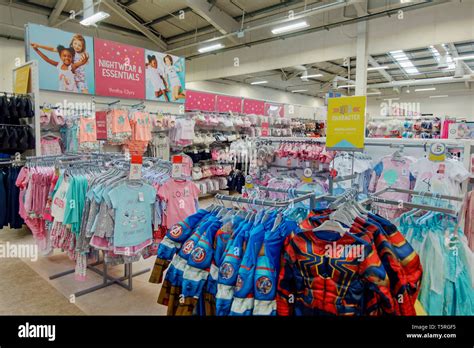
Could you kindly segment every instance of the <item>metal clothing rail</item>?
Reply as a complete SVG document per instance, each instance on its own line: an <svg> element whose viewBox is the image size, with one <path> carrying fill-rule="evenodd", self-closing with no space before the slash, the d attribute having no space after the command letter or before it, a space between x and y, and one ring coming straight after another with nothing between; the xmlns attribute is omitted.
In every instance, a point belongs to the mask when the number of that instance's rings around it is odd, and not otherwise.
<svg viewBox="0 0 474 348"><path fill-rule="evenodd" d="M223 201L228 201L240 203L244 203L258 205L273 207L286 207L289 205L307 200L310 200L310 204L313 209L313 203L315 207L315 202L322 199L325 199L326 195L316 196L316 193L307 193L293 199L285 200L281 200L277 201L275 200L255 199L245 198L226 195L220 194L215 195L215 199Z"/></svg>
<svg viewBox="0 0 474 348"><path fill-rule="evenodd" d="M378 203L401 206L404 208L419 209L423 210L439 212L453 215L457 215L458 211L448 208L441 207L425 204L393 200L380 197L379 196L384 193L389 192L394 192L405 193L418 196L424 197L428 197L451 200L456 201L463 201L463 197L438 194L434 193L409 190L388 187L382 190L378 191L371 195L366 199L359 203L363 204Z"/></svg>
<svg viewBox="0 0 474 348"><path fill-rule="evenodd" d="M151 268L147 268L137 272L133 273L132 268L132 263L124 264L124 276L116 278L111 276L108 272L108 266L103 259L101 260L99 254L97 261L87 265L87 269L91 270L93 272L102 276L102 283L80 291L74 293L74 296L77 297L93 292L112 285L116 284L130 291L134 290L133 289L133 277L149 272ZM76 269L72 269L66 271L55 274L49 277L50 281L73 273L74 273ZM104 266L102 270L96 267L101 264ZM126 279L126 283L124 282Z"/></svg>

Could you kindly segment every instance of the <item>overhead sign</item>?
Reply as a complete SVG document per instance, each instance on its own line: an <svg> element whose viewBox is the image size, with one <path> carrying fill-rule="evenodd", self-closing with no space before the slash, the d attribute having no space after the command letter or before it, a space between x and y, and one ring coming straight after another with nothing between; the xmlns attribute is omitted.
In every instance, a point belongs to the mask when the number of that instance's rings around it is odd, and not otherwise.
<svg viewBox="0 0 474 348"><path fill-rule="evenodd" d="M39 72L39 89L113 97L135 99L144 99L184 104L186 95L185 86L185 62L184 58L115 42L68 32L57 29L35 24L28 24L26 32L26 52L27 60L38 60Z"/></svg>
<svg viewBox="0 0 474 348"><path fill-rule="evenodd" d="M28 88L30 72L30 67L31 66L27 65L23 67L16 70L14 89L14 93L23 94L24 94L28 93Z"/></svg>
<svg viewBox="0 0 474 348"><path fill-rule="evenodd" d="M353 96L349 97L332 98L328 99L327 123L326 136L326 147L331 150L352 151L362 151L364 147L365 133L365 120L366 96Z"/></svg>

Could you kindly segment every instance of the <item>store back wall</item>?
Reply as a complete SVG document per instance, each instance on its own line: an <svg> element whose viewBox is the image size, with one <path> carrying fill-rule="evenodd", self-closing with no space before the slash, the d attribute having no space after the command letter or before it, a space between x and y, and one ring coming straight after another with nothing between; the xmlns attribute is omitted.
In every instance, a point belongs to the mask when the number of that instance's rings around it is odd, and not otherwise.
<svg viewBox="0 0 474 348"><path fill-rule="evenodd" d="M13 86L12 78L13 74L12 72L15 66L15 62L18 57L21 63L25 63L25 51L24 42L22 41L12 39L0 38L0 45L1 49L0 60L0 91L12 92Z"/></svg>
<svg viewBox="0 0 474 348"><path fill-rule="evenodd" d="M435 116L447 116L461 118L465 118L474 121L474 92L466 93L462 95L453 95L443 98L415 97L400 96L400 100L392 100L392 103L409 103L417 109L419 102L419 107L422 114L432 114ZM369 98L367 105L367 110L370 117L377 117L381 116L382 110L385 105L382 105L389 102L383 99Z"/></svg>

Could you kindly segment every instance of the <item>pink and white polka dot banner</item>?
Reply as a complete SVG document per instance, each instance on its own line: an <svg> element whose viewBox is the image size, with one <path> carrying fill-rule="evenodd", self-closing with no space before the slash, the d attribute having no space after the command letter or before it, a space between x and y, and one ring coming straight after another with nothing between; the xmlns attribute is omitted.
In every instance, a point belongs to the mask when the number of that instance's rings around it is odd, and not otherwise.
<svg viewBox="0 0 474 348"><path fill-rule="evenodd" d="M241 113L242 111L242 98L238 97L234 97L221 95L217 95L217 111L220 112L224 112L222 113L228 112Z"/></svg>
<svg viewBox="0 0 474 348"><path fill-rule="evenodd" d="M243 112L244 114L248 114L265 115L265 103L264 101L249 99L244 99L243 106Z"/></svg>
<svg viewBox="0 0 474 348"><path fill-rule="evenodd" d="M216 94L188 90L186 95L185 108L188 111L193 111L197 110L202 111L216 111Z"/></svg>

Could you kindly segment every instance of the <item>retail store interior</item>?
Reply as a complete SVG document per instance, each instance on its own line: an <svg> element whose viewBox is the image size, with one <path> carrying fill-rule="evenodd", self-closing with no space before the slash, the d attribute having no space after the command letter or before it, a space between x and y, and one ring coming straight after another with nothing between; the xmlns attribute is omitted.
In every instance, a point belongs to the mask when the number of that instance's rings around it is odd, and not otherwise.
<svg viewBox="0 0 474 348"><path fill-rule="evenodd" d="M474 205L474 1L466 0L61 0L0 0L0 315L155 315L236 316L269 315L474 315Z"/></svg>

